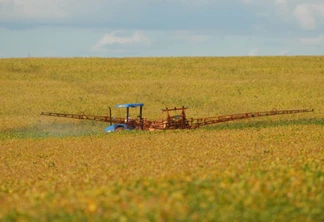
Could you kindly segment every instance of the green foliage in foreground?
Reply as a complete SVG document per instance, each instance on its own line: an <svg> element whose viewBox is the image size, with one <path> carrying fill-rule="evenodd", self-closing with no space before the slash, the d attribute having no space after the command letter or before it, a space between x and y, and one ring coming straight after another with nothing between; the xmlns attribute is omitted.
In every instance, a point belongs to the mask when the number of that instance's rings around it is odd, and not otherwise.
<svg viewBox="0 0 324 222"><path fill-rule="evenodd" d="M1 201L6 202L6 206L0 210L0 217L5 220L33 220L37 221L50 220L110 220L114 221L139 220L167 221L171 220L190 221L284 221L322 221L324 206L322 188L324 184L324 167L322 126L310 125L291 125L257 129L209 131L210 130L124 133L93 136L37 139L13 139L2 141L0 153L3 159L1 164L0 195Z"/></svg>
<svg viewBox="0 0 324 222"><path fill-rule="evenodd" d="M168 221L172 220L183 221L199 221L203 220L210 221L322 221L324 217L323 213L324 207L324 197L322 193L312 194L321 188L315 186L323 185L319 181L324 178L324 172L316 173L316 166L311 167L306 164L299 167L305 176L302 180L308 181L303 187L307 189L296 188L293 192L285 193L294 186L293 181L279 182L274 185L267 182L277 177L283 178L287 176L273 171L254 171L253 175L249 174L240 175L236 174L216 179L206 179L194 178L194 181L187 181L182 179L157 181L148 179L135 181L131 184L116 183L111 186L109 191L105 188L83 192L87 193L89 200L84 202L73 195L62 193L57 194L49 193L44 197L40 197L38 201L44 202L46 207L42 206L37 214L31 214L27 212L22 212L18 209L11 211L1 219L11 221L21 219L37 221L43 220L50 221L56 220L63 221L72 221L91 220L100 221L104 219L113 221L138 220ZM65 198L69 198L66 204L71 209L61 208L51 209L51 205Z"/></svg>
<svg viewBox="0 0 324 222"><path fill-rule="evenodd" d="M118 182L110 183L103 187L94 187L84 183L85 188L76 191L73 187L58 192L50 190L35 195L29 200L24 200L31 210L20 209L17 208L8 212L1 220L5 221L26 220L40 221L47 220L72 221L89 220L100 221L104 219L112 221L139 220L168 221L172 220L183 221L309 221L324 221L324 195L321 191L323 186L324 173L322 165L324 161L317 163L307 162L291 169L292 165L286 165L290 169L282 170L280 166L286 161L277 160L269 163L270 166L254 170L255 164L251 163L245 169L249 172L234 172L226 171L217 177L210 175L193 177L189 176L170 179L147 179L143 178L130 182ZM45 186L56 187L55 182L49 182ZM22 185L23 189L34 189L29 185Z"/></svg>

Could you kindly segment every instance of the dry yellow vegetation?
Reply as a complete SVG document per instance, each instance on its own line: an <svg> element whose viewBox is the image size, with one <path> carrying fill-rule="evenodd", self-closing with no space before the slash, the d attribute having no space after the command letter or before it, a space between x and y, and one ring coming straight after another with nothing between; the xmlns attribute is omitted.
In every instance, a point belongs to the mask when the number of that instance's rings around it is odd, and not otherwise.
<svg viewBox="0 0 324 222"><path fill-rule="evenodd" d="M78 220L143 221L323 221L324 217L324 57L251 57L223 58L135 58L113 59L90 58L60 59L0 59L0 95L2 106L0 113L0 221L51 221L55 220L64 221ZM107 105L129 102L144 102L144 116L151 119L158 118L165 106L189 106L188 117L200 117L254 111L268 110L273 108L284 109L315 108L315 112L262 118L215 125L193 130L158 132L134 131L111 134L102 133L106 123L46 117L38 115L43 111L51 111L72 113L107 114Z"/></svg>

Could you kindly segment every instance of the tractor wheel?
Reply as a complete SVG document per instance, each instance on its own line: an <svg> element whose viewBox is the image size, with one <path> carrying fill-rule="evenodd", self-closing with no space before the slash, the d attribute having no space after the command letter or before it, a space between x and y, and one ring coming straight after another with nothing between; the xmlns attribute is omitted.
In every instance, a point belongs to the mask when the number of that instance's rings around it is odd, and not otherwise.
<svg viewBox="0 0 324 222"><path fill-rule="evenodd" d="M124 127L118 127L114 130L117 131L121 131L125 130Z"/></svg>

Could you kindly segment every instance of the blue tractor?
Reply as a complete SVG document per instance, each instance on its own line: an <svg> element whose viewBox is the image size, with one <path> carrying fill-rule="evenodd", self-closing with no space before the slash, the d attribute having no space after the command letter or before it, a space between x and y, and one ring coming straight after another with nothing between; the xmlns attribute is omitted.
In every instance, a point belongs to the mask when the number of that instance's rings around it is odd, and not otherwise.
<svg viewBox="0 0 324 222"><path fill-rule="evenodd" d="M143 129L144 129L144 124L142 114L142 107L145 105L142 103L132 103L130 104L118 104L114 107L119 108L126 108L126 115L125 119L119 118L118 119L113 117L111 118L111 125L104 130L106 132L112 132L124 130ZM129 113L130 108L134 108L136 107L140 107L140 111L138 116L134 119L130 116L130 111ZM113 125L112 123L113 121L114 123Z"/></svg>

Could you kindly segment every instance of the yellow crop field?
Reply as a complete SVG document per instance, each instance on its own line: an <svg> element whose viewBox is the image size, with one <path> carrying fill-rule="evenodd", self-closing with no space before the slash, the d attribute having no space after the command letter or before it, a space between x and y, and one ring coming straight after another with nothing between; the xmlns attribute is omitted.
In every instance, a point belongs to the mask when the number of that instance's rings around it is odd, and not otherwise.
<svg viewBox="0 0 324 222"><path fill-rule="evenodd" d="M0 59L0 221L324 221L324 56L310 57L231 57L225 58L207 57L151 58L46 58ZM162 107L188 106L187 117L192 118L277 109L314 109L314 112L258 118L211 125L192 130L154 131L127 131L108 134L103 132L108 123L42 116L40 112L47 111L67 113L84 113L92 115L108 115L108 107L116 104L144 102L143 115L149 119L160 119ZM124 110L113 109L113 116L125 117Z"/></svg>

